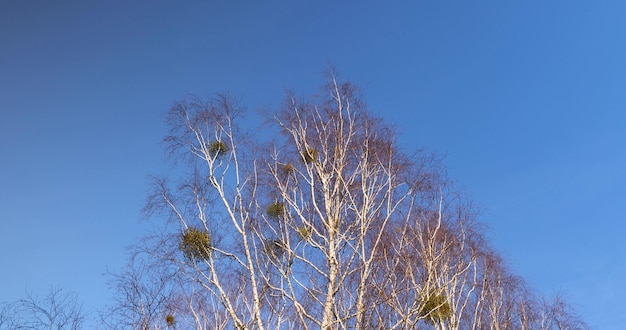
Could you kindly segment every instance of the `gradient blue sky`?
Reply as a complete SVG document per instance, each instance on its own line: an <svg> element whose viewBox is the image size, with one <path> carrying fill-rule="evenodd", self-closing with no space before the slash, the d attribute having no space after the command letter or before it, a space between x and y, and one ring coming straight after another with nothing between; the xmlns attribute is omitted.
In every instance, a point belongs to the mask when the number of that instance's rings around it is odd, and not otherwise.
<svg viewBox="0 0 626 330"><path fill-rule="evenodd" d="M3 0L0 9L0 301L18 299L26 289L41 293L56 284L76 291L91 311L100 308L110 297L103 272L120 268L126 261L125 246L133 243L153 224L137 222L148 188L147 174L166 171L159 139L166 133L163 115L172 102L190 92L206 96L222 90L242 97L249 109L279 106L286 87L306 93L315 92L328 62L336 66L344 77L362 85L371 110L397 124L402 133L401 142L410 148L423 147L445 154L450 175L485 212L480 219L490 227L489 236L516 273L524 277L532 287L550 295L562 289L589 324L598 329L622 329L626 321L626 77L626 2L622 0L426 1L137 1L33 1Z"/></svg>

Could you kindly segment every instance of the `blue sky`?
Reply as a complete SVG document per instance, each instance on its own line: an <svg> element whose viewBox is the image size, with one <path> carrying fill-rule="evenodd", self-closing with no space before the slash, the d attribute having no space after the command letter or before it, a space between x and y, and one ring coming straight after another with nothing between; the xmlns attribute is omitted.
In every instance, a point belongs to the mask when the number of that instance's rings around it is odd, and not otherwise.
<svg viewBox="0 0 626 330"><path fill-rule="evenodd" d="M396 124L402 133L401 143L410 148L422 147L445 154L449 173L484 212L480 219L490 227L488 234L511 268L533 287L550 295L562 289L589 324L598 329L619 329L626 321L626 224L626 2L620 1L376 1L178 1L6 1L0 1L0 300L17 300L26 289L42 293L57 284L76 291L90 310L100 308L110 297L103 272L120 268L126 261L125 247L137 240L153 224L140 221L140 210L148 190L148 174L166 171L160 141L166 130L163 120L166 109L176 100L189 93L207 96L215 92L228 92L241 97L250 110L280 105L286 87L305 94L316 91L328 62L337 67L343 76L362 86L371 110Z"/></svg>

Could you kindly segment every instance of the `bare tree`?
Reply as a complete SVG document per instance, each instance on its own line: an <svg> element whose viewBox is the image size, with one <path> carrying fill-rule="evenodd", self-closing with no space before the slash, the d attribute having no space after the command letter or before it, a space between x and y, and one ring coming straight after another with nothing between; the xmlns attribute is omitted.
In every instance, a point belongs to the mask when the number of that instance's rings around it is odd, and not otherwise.
<svg viewBox="0 0 626 330"><path fill-rule="evenodd" d="M560 293L549 300L543 299L541 314L541 329L552 330L585 330L589 329L588 325L583 321L580 318L570 304L566 302L562 293Z"/></svg>
<svg viewBox="0 0 626 330"><path fill-rule="evenodd" d="M85 320L85 314L79 301L76 293L64 290L60 287L52 287L46 295L41 297L31 292L27 292L25 297L17 301L5 304L0 313L0 329L66 329L73 330L80 329Z"/></svg>
<svg viewBox="0 0 626 330"><path fill-rule="evenodd" d="M0 306L0 329L14 329L18 327L14 324L15 322L14 314L13 312L14 306L8 303L2 303Z"/></svg>
<svg viewBox="0 0 626 330"><path fill-rule="evenodd" d="M109 329L136 329L140 330L165 328L167 316L175 314L172 310L174 305L171 301L173 296L175 283L174 279L175 275L171 268L169 269L162 263L152 263L136 253L124 270L119 273L109 273L109 285L116 294L114 298L115 302L100 314L101 325Z"/></svg>
<svg viewBox="0 0 626 330"><path fill-rule="evenodd" d="M142 243L131 248L132 256L127 266L120 272L108 272L109 284L114 293L114 301L105 308L100 314L101 329L185 329L189 328L206 329L223 329L227 321L211 307L219 304L210 293L206 292L202 286L175 259L170 253L179 251L178 237L151 235L145 238ZM172 242L176 242L176 247L170 246Z"/></svg>
<svg viewBox="0 0 626 330"><path fill-rule="evenodd" d="M191 97L178 101L169 112L170 133L166 138L169 154L174 160L176 177L156 179L146 210L149 215L169 220L142 250L157 267L134 268L113 278L119 292L123 292L119 306L132 315L130 324L161 328L165 317L176 314L176 323L191 327L209 328L394 329L533 329L540 318L522 281L509 273L484 238L476 220L477 212L454 188L436 156L420 151L408 153L397 145L393 128L368 112L357 87L341 81L331 72L320 96L304 99L289 94L283 106L269 117L277 134L271 144L254 141L239 127L243 108L237 100L222 94L209 101Z"/></svg>

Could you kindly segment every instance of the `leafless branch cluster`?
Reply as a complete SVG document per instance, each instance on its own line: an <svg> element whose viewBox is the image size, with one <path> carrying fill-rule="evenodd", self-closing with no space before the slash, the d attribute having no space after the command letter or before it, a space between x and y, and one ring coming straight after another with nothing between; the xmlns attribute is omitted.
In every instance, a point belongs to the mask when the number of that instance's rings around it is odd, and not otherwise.
<svg viewBox="0 0 626 330"><path fill-rule="evenodd" d="M476 210L451 186L437 157L421 151L410 155L396 144L394 129L368 112L356 86L339 81L331 73L320 97L303 100L291 95L273 118L279 133L272 144L252 143L242 132L238 120L242 110L237 101L222 94L207 102L193 97L179 101L170 110L171 133L165 140L171 155L178 160L180 181L159 179L146 210L168 216L161 232L142 250L156 267L141 265L114 277L113 284L121 294L117 312L129 323L118 323L131 328L266 329L415 329L583 329L587 327L560 298L547 304L534 296L521 279L509 273L498 254L489 247L476 220Z"/></svg>
<svg viewBox="0 0 626 330"><path fill-rule="evenodd" d="M77 295L73 292L64 290L60 287L53 287L45 296L41 297L31 292L26 292L25 297L16 301L0 305L0 329L14 330L23 329L48 329L71 330L81 329L86 317L82 305L79 301Z"/></svg>

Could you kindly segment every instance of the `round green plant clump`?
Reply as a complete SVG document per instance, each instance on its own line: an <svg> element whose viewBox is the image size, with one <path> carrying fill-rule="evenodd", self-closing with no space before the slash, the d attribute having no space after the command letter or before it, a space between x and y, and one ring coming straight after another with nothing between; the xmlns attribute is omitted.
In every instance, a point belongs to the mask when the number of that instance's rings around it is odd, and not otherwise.
<svg viewBox="0 0 626 330"><path fill-rule="evenodd" d="M285 212L285 207L284 203L278 202L271 204L267 207L266 213L269 217L274 219L278 219L284 216Z"/></svg>
<svg viewBox="0 0 626 330"><path fill-rule="evenodd" d="M299 228L298 227L297 232L298 236L303 240L306 240L310 238L311 234L311 233L307 227L303 226Z"/></svg>
<svg viewBox="0 0 626 330"><path fill-rule="evenodd" d="M166 325L169 326L173 326L175 323L175 317L173 315L169 314L165 317Z"/></svg>
<svg viewBox="0 0 626 330"><path fill-rule="evenodd" d="M315 149L307 147L305 151L301 155L303 162L308 163L312 163L316 161L318 157L318 153Z"/></svg>
<svg viewBox="0 0 626 330"><path fill-rule="evenodd" d="M427 297L424 305L420 311L420 316L425 317L428 322L431 323L439 322L449 318L452 316L452 310L450 305L446 298L443 294L434 294Z"/></svg>
<svg viewBox="0 0 626 330"><path fill-rule="evenodd" d="M223 156L223 155L227 153L229 149L227 145L223 142L221 141L216 141L212 142L209 148L209 151L211 155Z"/></svg>
<svg viewBox="0 0 626 330"><path fill-rule="evenodd" d="M182 236L179 248L188 259L192 260L196 259L205 260L209 258L211 245L209 233L205 231L196 228L190 227L185 232Z"/></svg>
<svg viewBox="0 0 626 330"><path fill-rule="evenodd" d="M290 175L295 169L292 163L286 163L282 168L283 174L286 176Z"/></svg>

